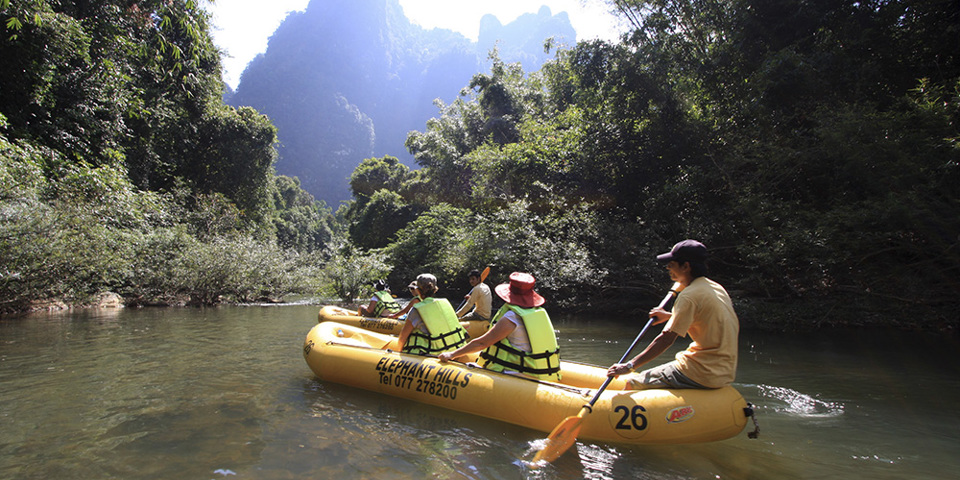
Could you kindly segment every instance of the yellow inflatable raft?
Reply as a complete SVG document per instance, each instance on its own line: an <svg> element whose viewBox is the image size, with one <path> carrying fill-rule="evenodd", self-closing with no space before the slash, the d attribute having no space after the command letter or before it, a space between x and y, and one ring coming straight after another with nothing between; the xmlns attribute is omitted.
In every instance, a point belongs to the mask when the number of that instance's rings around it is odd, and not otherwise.
<svg viewBox="0 0 960 480"><path fill-rule="evenodd" d="M303 350L306 361L311 369L321 380L343 384L498 420L548 433L568 416L575 415L591 399L605 379L606 368L562 361L562 383L546 382L519 376L498 373L459 363L440 363L436 358L403 354L388 349L396 348L396 338L336 322L323 322L315 326L306 337ZM601 441L637 444L672 444L705 442L725 439L740 433L747 423L747 403L733 387L710 390L657 390L623 391L624 381L615 379L596 402L591 413L584 417L578 438Z"/></svg>
<svg viewBox="0 0 960 480"><path fill-rule="evenodd" d="M359 316L356 311L349 310L338 306L326 305L321 308L317 318L319 323L331 321L361 328L367 330L392 335L399 335L404 322L403 320L380 317L381 318L365 317ZM479 337L489 329L489 321L468 321L460 323L467 331L471 338Z"/></svg>

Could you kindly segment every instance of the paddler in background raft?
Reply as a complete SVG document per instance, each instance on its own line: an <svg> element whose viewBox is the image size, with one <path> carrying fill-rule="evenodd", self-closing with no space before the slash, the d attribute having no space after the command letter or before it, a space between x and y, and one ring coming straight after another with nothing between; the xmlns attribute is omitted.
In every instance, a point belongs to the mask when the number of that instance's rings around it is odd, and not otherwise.
<svg viewBox="0 0 960 480"><path fill-rule="evenodd" d="M381 279L373 283L374 293L367 307L359 306L358 315L366 317L377 317L386 316L400 311L400 306L394 299L390 293L389 287L385 281Z"/></svg>
<svg viewBox="0 0 960 480"><path fill-rule="evenodd" d="M460 321L472 321L477 320L486 321L490 321L492 310L492 295L489 286L483 283L480 270L471 270L468 275L468 281L472 288L466 298L464 303L456 313Z"/></svg>
<svg viewBox="0 0 960 480"><path fill-rule="evenodd" d="M536 279L528 273L515 272L510 275L509 282L497 286L495 290L498 296L506 302L493 317L490 330L457 350L439 355L439 360L444 363L472 353L481 352L479 362L480 366L489 370L507 373L520 373L541 379L555 381L560 379L560 359L556 336L548 314L542 307L546 300L534 290Z"/></svg>
<svg viewBox="0 0 960 480"><path fill-rule="evenodd" d="M447 299L434 297L438 290L436 277L426 273L418 276L416 283L422 299L413 306L413 310L408 314L398 338L398 344L402 352L420 355L436 355L442 352L455 349L466 344L467 332L460 324L453 308Z"/></svg>
<svg viewBox="0 0 960 480"><path fill-rule="evenodd" d="M396 319L401 318L405 318L405 316L416 304L422 300L419 289L415 279L407 287L411 295L411 300L398 312L387 316L390 318Z"/></svg>
<svg viewBox="0 0 960 480"><path fill-rule="evenodd" d="M656 319L654 324L667 323L662 332L638 355L628 362L615 364L608 368L608 376L627 375L627 389L668 388L720 388L734 382L737 364L739 322L728 293L721 285L707 278L707 248L696 240L685 240L675 244L671 251L657 257L660 263L665 264L671 279L684 287L675 300L672 312L659 307L652 309L649 314ZM689 334L692 341L687 349L678 353L674 361L636 374L631 372L665 352L677 339Z"/></svg>

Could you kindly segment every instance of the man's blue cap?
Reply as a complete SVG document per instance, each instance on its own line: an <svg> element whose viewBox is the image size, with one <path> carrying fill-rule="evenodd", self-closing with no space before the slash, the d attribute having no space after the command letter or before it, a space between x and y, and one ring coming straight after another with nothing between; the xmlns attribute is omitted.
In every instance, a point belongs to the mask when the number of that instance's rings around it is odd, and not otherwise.
<svg viewBox="0 0 960 480"><path fill-rule="evenodd" d="M657 257L658 262L665 264L675 260L679 263L687 262L704 263L707 258L707 249L703 244L695 240L688 239L677 243L673 247L670 252L659 255Z"/></svg>

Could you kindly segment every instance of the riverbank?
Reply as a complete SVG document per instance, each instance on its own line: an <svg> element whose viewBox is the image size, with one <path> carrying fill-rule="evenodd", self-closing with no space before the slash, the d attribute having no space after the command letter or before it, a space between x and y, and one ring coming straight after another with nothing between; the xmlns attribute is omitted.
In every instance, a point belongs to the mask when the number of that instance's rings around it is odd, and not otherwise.
<svg viewBox="0 0 960 480"><path fill-rule="evenodd" d="M960 321L955 313L923 306L912 307L899 304L856 301L847 297L838 296L830 298L777 300L756 298L733 298L741 328L771 332L807 332L838 329L893 329L902 331L929 332L960 336ZM19 316L35 312L93 309L130 308L155 308L248 305L252 302L236 302L223 299L211 304L192 303L189 297L172 298L165 302L144 303L133 299L125 299L112 292L105 292L95 296L95 301L71 304L64 300L37 300L20 310L0 312L0 318ZM645 313L646 306L657 304L657 299L622 299L605 300L588 308L565 309L547 304L548 310L555 315L574 313L589 313L593 315L631 318ZM266 298L251 303L281 305L314 305L335 304L356 310L358 303L298 295L292 295L281 299Z"/></svg>

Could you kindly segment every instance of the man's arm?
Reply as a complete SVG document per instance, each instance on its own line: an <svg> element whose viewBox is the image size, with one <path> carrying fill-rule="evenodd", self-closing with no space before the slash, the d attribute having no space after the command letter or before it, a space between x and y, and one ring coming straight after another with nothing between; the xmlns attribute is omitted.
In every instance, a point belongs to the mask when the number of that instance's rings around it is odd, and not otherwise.
<svg viewBox="0 0 960 480"><path fill-rule="evenodd" d="M628 362L612 365L608 370L608 376L617 376L632 372L641 366L656 358L667 350L675 342L678 336L675 332L665 331L659 334L641 353Z"/></svg>
<svg viewBox="0 0 960 480"><path fill-rule="evenodd" d="M457 310L456 314L458 318L462 317L472 309L476 303L476 297L478 296L473 294L478 290L475 286L467 296L467 300L465 304L461 308Z"/></svg>
<svg viewBox="0 0 960 480"><path fill-rule="evenodd" d="M516 327L515 323L508 321L500 321L491 329L479 337L472 340L467 344L452 352L444 352L439 354L438 357L441 362L449 361L463 356L472 353L478 352L485 349L508 336Z"/></svg>

